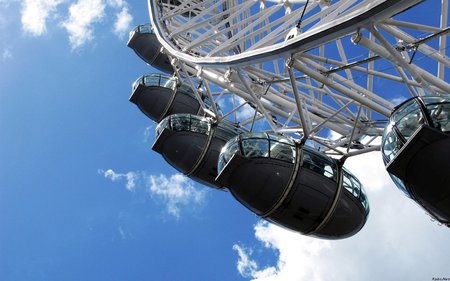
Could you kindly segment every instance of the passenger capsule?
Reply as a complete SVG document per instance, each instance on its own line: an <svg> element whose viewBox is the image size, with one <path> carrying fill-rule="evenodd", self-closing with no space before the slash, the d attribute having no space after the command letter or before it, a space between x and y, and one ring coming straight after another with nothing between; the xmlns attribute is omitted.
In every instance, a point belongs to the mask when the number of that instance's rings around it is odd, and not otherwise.
<svg viewBox="0 0 450 281"><path fill-rule="evenodd" d="M177 85L177 81L175 77L173 77L161 74L149 74L139 78L133 83L132 90L132 94L130 98L131 102L137 105L140 110L151 119L158 122L167 116L178 113L186 113L197 114L202 112L200 104L191 88L185 84ZM204 100L206 107L211 104L209 100L205 98Z"/></svg>
<svg viewBox="0 0 450 281"><path fill-rule="evenodd" d="M450 226L450 106L450 95L417 97L404 102L394 109L388 125L385 129L382 140L382 150L383 160L387 169L398 188L424 208L431 216L441 223Z"/></svg>
<svg viewBox="0 0 450 281"><path fill-rule="evenodd" d="M145 25L140 25L133 29L130 33L129 40L127 46L134 50L137 55L143 60L147 63L159 70L166 73L173 73L173 69L169 58L166 54L162 53L162 46L159 42L150 24L143 24Z"/></svg>
<svg viewBox="0 0 450 281"><path fill-rule="evenodd" d="M356 177L343 168L333 159L309 147L296 144L290 138L261 133L253 133L240 135L232 139L225 145L220 154L218 164L219 175L217 181L227 187L236 199L249 209L259 216L280 225L303 234L328 239L339 239L351 236L358 232L365 224L369 211L369 207L367 197L362 186Z"/></svg>
<svg viewBox="0 0 450 281"><path fill-rule="evenodd" d="M167 117L160 122L156 129L156 140L152 149L161 154L168 163L181 172L193 179L201 183L212 187L221 188L222 186L214 181L217 176L217 163L219 154L222 148L228 140L237 135L237 131L233 126L222 123L216 124L209 118L188 114L176 114Z"/></svg>

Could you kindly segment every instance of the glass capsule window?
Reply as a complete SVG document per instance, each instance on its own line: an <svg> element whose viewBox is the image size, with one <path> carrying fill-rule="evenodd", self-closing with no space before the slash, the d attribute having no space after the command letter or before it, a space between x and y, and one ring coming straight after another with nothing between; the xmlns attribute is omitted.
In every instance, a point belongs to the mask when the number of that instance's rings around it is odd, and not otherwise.
<svg viewBox="0 0 450 281"><path fill-rule="evenodd" d="M245 138L247 139L242 139L242 144L241 142L243 153L243 155L248 158L256 158L260 157L269 158L269 140L267 139L249 138Z"/></svg>
<svg viewBox="0 0 450 281"><path fill-rule="evenodd" d="M435 128L445 133L450 133L450 96L446 95L445 96L433 97L423 97L422 100L424 103L428 114L431 120L431 125Z"/></svg>
<svg viewBox="0 0 450 281"><path fill-rule="evenodd" d="M173 131L187 131L199 133L209 135L211 127L210 121L206 118L194 115L188 114L174 114L176 115L171 115L163 119L158 125L156 129L156 138L160 137L159 136L165 128L169 129Z"/></svg>
<svg viewBox="0 0 450 281"><path fill-rule="evenodd" d="M139 33L153 33L152 28L150 24L141 24L143 25L139 25L138 28Z"/></svg>
<svg viewBox="0 0 450 281"><path fill-rule="evenodd" d="M160 74L152 74L148 75L145 75L143 81L145 86L152 86L163 87L173 89L175 89L177 85L176 84L176 80L174 77L166 75Z"/></svg>
<svg viewBox="0 0 450 281"><path fill-rule="evenodd" d="M370 211L369 202L368 203L368 198L363 188L362 187L360 197L359 199L363 206L365 210L365 214L368 215Z"/></svg>
<svg viewBox="0 0 450 281"><path fill-rule="evenodd" d="M383 142L382 140L383 146L382 152L383 154L383 159L385 163L386 164L392 160L401 148L403 144L401 140L393 130L392 128L392 124L389 124L387 128L385 130L383 137Z"/></svg>
<svg viewBox="0 0 450 281"><path fill-rule="evenodd" d="M139 85L143 85L149 87L163 87L168 88L173 90L176 89L177 84L175 78L171 76L160 74L149 74L140 77L134 82L132 87L134 91Z"/></svg>
<svg viewBox="0 0 450 281"><path fill-rule="evenodd" d="M357 199L360 201L364 208L367 215L369 212L369 206L367 196L364 189L362 185L356 177L347 170L348 169L343 168L342 171L343 175L343 183L342 183L344 188Z"/></svg>
<svg viewBox="0 0 450 281"><path fill-rule="evenodd" d="M402 136L407 140L408 140L421 125L425 123L425 119L420 106L417 100L413 99L404 105L392 114L391 120L394 122L396 127Z"/></svg>
<svg viewBox="0 0 450 281"><path fill-rule="evenodd" d="M353 195L354 197L358 198L360 197L361 189L361 185L357 179L345 169L343 169L343 187Z"/></svg>
<svg viewBox="0 0 450 281"><path fill-rule="evenodd" d="M311 148L304 146L303 149L303 160L302 167L309 169L334 181L337 181L337 170L335 162L330 158L322 154Z"/></svg>
<svg viewBox="0 0 450 281"><path fill-rule="evenodd" d="M409 192L405 185L405 183L400 179L394 175L393 174L389 174L392 180L395 184L407 197L412 198L412 197Z"/></svg>
<svg viewBox="0 0 450 281"><path fill-rule="evenodd" d="M231 159L234 154L239 154L240 156L240 149L239 136L236 136L227 142L225 146L223 147L219 156L218 163L218 169L219 173L222 171L225 166Z"/></svg>
<svg viewBox="0 0 450 281"><path fill-rule="evenodd" d="M248 158L268 158L275 159L291 163L295 162L296 153L295 142L285 137L278 136L265 133L246 133L248 134L243 134L232 139L224 146L219 157L218 166L219 173L222 170L234 154L238 154Z"/></svg>
<svg viewBox="0 0 450 281"><path fill-rule="evenodd" d="M129 39L131 39L134 35L136 33L144 34L149 33L153 33L151 25L147 23L148 24L144 24L136 26L134 29L129 32Z"/></svg>

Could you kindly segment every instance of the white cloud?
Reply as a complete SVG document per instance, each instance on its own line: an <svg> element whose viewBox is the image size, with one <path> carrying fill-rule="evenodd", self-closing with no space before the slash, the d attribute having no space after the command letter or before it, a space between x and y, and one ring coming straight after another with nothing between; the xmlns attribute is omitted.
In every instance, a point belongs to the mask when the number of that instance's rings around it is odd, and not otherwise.
<svg viewBox="0 0 450 281"><path fill-rule="evenodd" d="M146 127L144 131L144 143L147 143L153 141L154 136L154 132L155 128L153 125L149 125L151 126Z"/></svg>
<svg viewBox="0 0 450 281"><path fill-rule="evenodd" d="M139 187L151 196L156 201L164 204L168 213L176 218L180 218L182 209L187 206L191 207L201 205L204 201L206 193L206 189L197 189L189 178L181 174L175 174L170 176L162 175L148 175L143 172L135 172L119 173L115 172L111 169L105 170L99 169L98 173L114 182L126 180L126 189L130 191L137 191Z"/></svg>
<svg viewBox="0 0 450 281"><path fill-rule="evenodd" d="M112 7L115 8L121 9L122 8L127 6L127 2L123 0L107 0L107 4Z"/></svg>
<svg viewBox="0 0 450 281"><path fill-rule="evenodd" d="M46 33L49 19L56 18L59 13L67 13L66 18L60 22L60 26L68 32L70 43L73 49L81 47L95 38L94 28L96 23L102 22L104 18L108 17L114 18L112 30L120 39L131 29L131 25L133 18L129 12L128 3L123 0L78 0L63 6L65 10L57 8L68 1L63 0L24 0L21 4L21 15L22 29L27 33L37 37ZM19 0L0 0L0 5L5 7L14 2L19 2ZM0 17L0 27L6 23L2 16ZM108 7L112 9L107 10Z"/></svg>
<svg viewBox="0 0 450 281"><path fill-rule="evenodd" d="M397 96L399 97L392 98L391 103L395 105L398 105L406 100L407 98L401 96Z"/></svg>
<svg viewBox="0 0 450 281"><path fill-rule="evenodd" d="M22 27L25 32L30 34L34 36L40 36L46 32L46 24L47 20L52 14L56 12L57 6L63 1L59 0L26 0L22 2L21 19Z"/></svg>
<svg viewBox="0 0 450 281"><path fill-rule="evenodd" d="M9 48L4 48L2 52L2 59L3 61L13 58L12 52L11 52Z"/></svg>
<svg viewBox="0 0 450 281"><path fill-rule="evenodd" d="M361 182L367 191L381 191L385 188L392 188L390 177L384 168L384 165L381 154L381 153L377 151L369 153L356 157L352 157L346 160L345 167L353 174L358 177ZM375 144L380 141L376 139Z"/></svg>
<svg viewBox="0 0 450 281"><path fill-rule="evenodd" d="M244 277L250 277L254 276L258 268L257 263L253 260L250 259L251 252L247 253L248 250L241 246L237 244L233 245L233 250L237 251L239 258L237 264L237 268L239 273Z"/></svg>
<svg viewBox="0 0 450 281"><path fill-rule="evenodd" d="M131 27L131 23L133 19L133 18L130 14L127 7L126 6L122 8L120 12L116 14L116 20L114 24L114 32L117 36L121 38L130 31Z"/></svg>
<svg viewBox="0 0 450 281"><path fill-rule="evenodd" d="M238 110L237 114L237 118L241 120L249 118L254 116L256 110L249 105L247 104L242 107L242 108ZM238 107L246 102L243 98L239 97L237 97L236 100Z"/></svg>
<svg viewBox="0 0 450 281"><path fill-rule="evenodd" d="M374 153L351 158L347 161L346 165L365 185L371 207L371 212L366 226L356 235L348 239L333 241L322 240L306 237L262 221L255 226L255 236L265 250L278 253L275 265L260 270L256 259L247 272L251 274L249 278L256 280L350 280L395 280L399 279L420 280L430 280L434 277L450 277L450 271L448 267L448 254L450 250L450 243L449 228L432 223L420 207L411 200L407 198L390 182L389 178L384 172L380 154ZM272 272L271 274L262 276L262 272ZM239 253L239 261L243 260Z"/></svg>
<svg viewBox="0 0 450 281"><path fill-rule="evenodd" d="M102 20L105 15L105 3L101 0L79 0L74 4L70 5L69 10L69 18L61 24L66 29L69 34L69 40L71 44L73 49L79 48L94 38L94 33L93 24Z"/></svg>
<svg viewBox="0 0 450 281"><path fill-rule="evenodd" d="M321 240L303 236L297 233L283 229L275 225L260 220L255 227L255 235L258 240L263 243L265 248L276 250L279 254L276 266L269 266L263 269L259 270L256 261L247 262L248 265L245 272L240 267L240 263L245 266L245 259L242 258L243 254L239 253L238 270L242 276L258 280L325 280L321 272L316 270L319 266L318 260L323 251L330 248L330 242L325 240Z"/></svg>
<svg viewBox="0 0 450 281"><path fill-rule="evenodd" d="M169 177L162 175L157 176L151 175L149 178L149 190L152 195L158 197L165 202L168 213L178 218L180 217L180 206L187 206L191 203L198 204L204 201L205 194L204 190L200 190L196 189L190 180L185 176L181 174L175 174Z"/></svg>
<svg viewBox="0 0 450 281"><path fill-rule="evenodd" d="M113 181L118 181L124 179L126 179L126 187L129 191L133 191L135 189L138 176L135 172L129 172L124 174L122 173L117 173L112 170L113 169L109 169L105 171L103 170L99 170L98 172L103 175L107 178L111 179Z"/></svg>

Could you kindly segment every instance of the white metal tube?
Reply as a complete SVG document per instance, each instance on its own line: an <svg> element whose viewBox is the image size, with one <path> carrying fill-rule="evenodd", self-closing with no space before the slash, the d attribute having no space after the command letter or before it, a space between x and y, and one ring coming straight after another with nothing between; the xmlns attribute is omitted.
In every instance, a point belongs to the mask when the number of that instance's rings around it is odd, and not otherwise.
<svg viewBox="0 0 450 281"><path fill-rule="evenodd" d="M336 83L327 77L315 71L310 69L303 63L295 59L294 63L294 67L305 74L310 76L314 79L329 86L331 88L351 98L357 102L362 104L376 111L385 116L390 116L391 111L388 109L370 100L339 84Z"/></svg>
<svg viewBox="0 0 450 281"><path fill-rule="evenodd" d="M448 0L442 0L441 17L440 28L442 29L446 28L447 24L448 16L448 9L449 7ZM445 56L447 36L441 36L439 39L439 51L441 55L441 56ZM445 68L444 64L440 63L438 65L438 75L437 75L439 79L443 80L445 76L444 75Z"/></svg>
<svg viewBox="0 0 450 281"><path fill-rule="evenodd" d="M288 67L288 72L290 77L293 93L295 100L297 108L297 111L299 114L304 134L303 138L306 140L308 138L309 132L309 127L306 121L306 118L305 113L303 110L303 105L301 100L299 96L298 90L296 85L296 81L291 67L289 65Z"/></svg>
<svg viewBox="0 0 450 281"><path fill-rule="evenodd" d="M250 87L245 79L242 75L239 69L238 68L236 72L238 76L240 81L252 98L254 102L258 105L259 110L261 110L266 119L266 120L271 128L275 131L277 129L275 124L274 124L272 120L272 116L266 111L263 105L260 100L253 91Z"/></svg>

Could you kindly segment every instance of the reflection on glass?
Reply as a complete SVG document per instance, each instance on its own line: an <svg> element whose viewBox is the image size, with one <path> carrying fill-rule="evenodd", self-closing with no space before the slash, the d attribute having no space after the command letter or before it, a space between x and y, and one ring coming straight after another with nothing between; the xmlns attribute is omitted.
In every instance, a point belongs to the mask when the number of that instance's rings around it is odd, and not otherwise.
<svg viewBox="0 0 450 281"><path fill-rule="evenodd" d="M395 110L390 119L392 120L390 121L395 123L406 115L413 111L415 111L419 109L419 106L415 99L411 99L413 100L408 101L400 106L399 108Z"/></svg>
<svg viewBox="0 0 450 281"><path fill-rule="evenodd" d="M413 101L408 103L410 104L405 105L400 109L393 114L392 119L395 122L396 126L403 137L407 140L411 137L414 133L425 121L419 105L415 100L411 100Z"/></svg>
<svg viewBox="0 0 450 281"><path fill-rule="evenodd" d="M369 204L367 196L362 188L361 191L360 201L362 204L365 210L367 216L369 214L370 210Z"/></svg>
<svg viewBox="0 0 450 281"><path fill-rule="evenodd" d="M248 158L268 158L280 160L287 162L294 163L296 155L295 143L288 138L265 133L257 132L259 133L249 133L241 135L240 139L237 137L229 141L224 147L219 157L218 167L219 173L221 172L224 167L231 158L233 154L238 154Z"/></svg>
<svg viewBox="0 0 450 281"><path fill-rule="evenodd" d="M389 174L391 178L395 184L406 196L411 198L411 196L403 181L394 175L390 174Z"/></svg>
<svg viewBox="0 0 450 281"><path fill-rule="evenodd" d="M186 131L207 135L214 131L214 138L222 140L226 142L237 135L238 133L237 129L227 124L218 124L212 131L214 125L212 124L211 120L205 117L189 114L180 113L168 116L161 121L156 128L156 138L160 137L159 136L165 128L169 129L173 131Z"/></svg>
<svg viewBox="0 0 450 281"><path fill-rule="evenodd" d="M140 33L152 33L152 28L150 24L142 24L144 25L139 25L138 28Z"/></svg>
<svg viewBox="0 0 450 281"><path fill-rule="evenodd" d="M171 129L174 131L189 131L191 128L191 120L190 116L183 116L175 115L177 116L172 116L171 121Z"/></svg>
<svg viewBox="0 0 450 281"><path fill-rule="evenodd" d="M273 158L284 161L294 163L295 155L295 147L284 143L280 142L271 141L270 146L270 157Z"/></svg>
<svg viewBox="0 0 450 281"><path fill-rule="evenodd" d="M346 170L344 168L343 173L343 187L349 191L354 197L359 198L361 191L361 185L357 179Z"/></svg>
<svg viewBox="0 0 450 281"><path fill-rule="evenodd" d="M385 136L383 138L383 148L382 152L385 157L385 164L393 159L403 145L401 141L393 131L388 127L385 132ZM392 127L392 124L388 126Z"/></svg>
<svg viewBox="0 0 450 281"><path fill-rule="evenodd" d="M450 132L450 102L445 102L447 103L439 103L427 104L426 106L428 113L430 116L432 120L433 126L434 127L445 133Z"/></svg>
<svg viewBox="0 0 450 281"><path fill-rule="evenodd" d="M202 117L189 114L174 114L176 115L171 115L163 119L158 125L156 129L156 137L158 137L165 128L170 129L174 131L189 131L203 134L208 135L210 131L210 123L207 119Z"/></svg>
<svg viewBox="0 0 450 281"><path fill-rule="evenodd" d="M159 136L165 128L169 128L170 124L169 126L170 118L165 118L157 125L156 130L156 138L160 137Z"/></svg>
<svg viewBox="0 0 450 281"><path fill-rule="evenodd" d="M142 24L137 26L132 30L129 33L129 39L131 39L134 35L135 33L144 34L151 33L153 32L150 24Z"/></svg>
<svg viewBox="0 0 450 281"><path fill-rule="evenodd" d="M303 162L302 167L307 168L334 181L337 181L337 172L335 163L332 160L318 152L313 149L307 147L303 147Z"/></svg>
<svg viewBox="0 0 450 281"><path fill-rule="evenodd" d="M168 88L174 90L176 89L176 80L174 77L161 74L148 74L143 76L142 76L136 80L133 84L133 90L135 90L140 84L149 87L163 87Z"/></svg>
<svg viewBox="0 0 450 281"><path fill-rule="evenodd" d="M239 140L239 136L237 136L232 139L226 143L226 144L222 149L219 157L218 164L218 172L220 173L228 162L230 161L231 157L235 154L242 154L240 153Z"/></svg>
<svg viewBox="0 0 450 281"><path fill-rule="evenodd" d="M243 139L242 142L242 147L244 156L248 158L252 158L263 157L268 158L269 156L269 143L268 139L263 139L249 138L247 139Z"/></svg>
<svg viewBox="0 0 450 281"><path fill-rule="evenodd" d="M364 189L362 185L356 177L347 170L348 169L343 168L343 187L351 194L360 201L364 208L367 215L369 212L369 206L367 196Z"/></svg>

